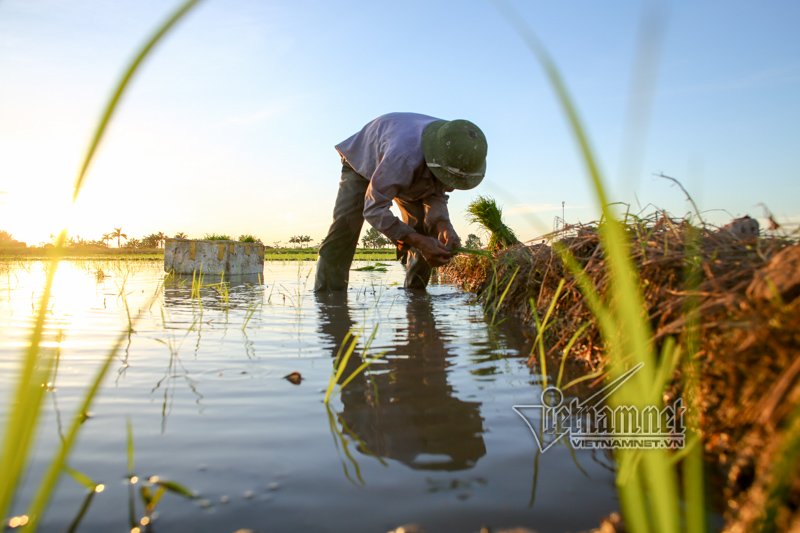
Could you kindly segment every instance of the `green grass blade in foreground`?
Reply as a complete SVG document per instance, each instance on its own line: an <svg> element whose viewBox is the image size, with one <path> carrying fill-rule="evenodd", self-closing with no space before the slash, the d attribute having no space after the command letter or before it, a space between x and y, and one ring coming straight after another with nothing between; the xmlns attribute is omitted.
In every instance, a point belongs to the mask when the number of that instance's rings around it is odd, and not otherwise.
<svg viewBox="0 0 800 533"><path fill-rule="evenodd" d="M0 517L6 516L17 489L21 473L24 468L33 445L35 431L40 413L43 393L41 383L42 372L37 370L37 363L43 363L40 368L47 369L47 358L42 356L40 345L53 282L60 255L66 239L66 230L60 232L55 245L56 253L51 261L35 322L16 383L17 389L9 404L14 406L6 423L5 437L0 458L0 469L5 481L0 486ZM158 42L199 0L189 0L182 5L153 35L142 48L121 79L102 116L81 166L73 191L73 201L77 198L90 164L120 99L130 80L144 59ZM35 531L35 522L28 527ZM49 490L53 489L54 483L49 486Z"/></svg>
<svg viewBox="0 0 800 533"><path fill-rule="evenodd" d="M176 9L153 33L140 49L123 74L116 87L103 112L82 163L74 185L73 201L76 200L84 181L90 165L115 111L130 82L141 65L146 58L163 38L182 18L198 4L200 0L187 0Z"/></svg>
<svg viewBox="0 0 800 533"><path fill-rule="evenodd" d="M686 348L682 363L682 368L684 395L687 401L686 426L686 438L693 441L702 435L699 418L701 410L699 399L699 378L700 370L697 355L700 350L700 301L697 295L702 279L702 253L700 247L700 232L691 225L687 232L686 242L685 285L690 294L686 301L684 311L687 321L684 344ZM701 533L706 530L705 511L705 490L703 476L703 446L695 446L690 449L681 465L683 476L683 490L686 502L686 530L690 533Z"/></svg>
<svg viewBox="0 0 800 533"><path fill-rule="evenodd" d="M58 265L58 255L51 260L33 327L16 382L16 389L8 405L13 406L6 422L0 464L0 470L3 474L3 483L0 483L0 519L7 516L24 468L33 447L35 432L41 411L42 398L45 392L43 385L49 372L49 367L47 354L42 354L40 347L53 284ZM63 247L66 237L66 231L61 231L56 243L57 250Z"/></svg>
<svg viewBox="0 0 800 533"><path fill-rule="evenodd" d="M74 416L69 429L38 488L37 492L28 512L31 530L35 530L59 477L65 466L67 458L76 440L82 425L86 419L85 415L89 410L112 361L127 338L127 331L121 333L114 344L105 357L101 366L84 395L82 402Z"/></svg>
<svg viewBox="0 0 800 533"><path fill-rule="evenodd" d="M132 425L130 417L126 417L126 452L127 464L128 476L130 477L134 475L134 467L135 463L134 460L134 445Z"/></svg>
<svg viewBox="0 0 800 533"><path fill-rule="evenodd" d="M607 311L614 326L604 339L609 356L610 379L618 377L625 369L641 362L645 367L608 399L610 404L643 407L643 401L654 381L655 363L656 359L650 342L651 332L647 322L638 274L630 258L628 240L608 202L603 179L580 118L558 70L544 46L506 2L495 2L535 55L556 95L577 143L592 184L597 203L603 215L604 223L600 229L600 237L610 274L610 306ZM677 477L671 466L667 452L662 450L652 450L642 454L638 476L632 476L631 483L619 486L623 514L631 531L678 531L680 522ZM631 453L619 449L615 455L624 467Z"/></svg>

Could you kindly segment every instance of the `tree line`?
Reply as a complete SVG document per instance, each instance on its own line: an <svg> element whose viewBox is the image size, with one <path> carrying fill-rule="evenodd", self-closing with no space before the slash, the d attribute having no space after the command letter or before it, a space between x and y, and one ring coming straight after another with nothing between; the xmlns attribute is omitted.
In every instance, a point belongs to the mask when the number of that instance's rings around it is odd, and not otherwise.
<svg viewBox="0 0 800 533"><path fill-rule="evenodd" d="M140 238L130 237L124 232L120 226L107 233L104 233L100 239L88 240L79 236L69 237L65 246L75 248L109 248L111 243L115 243L117 248L128 249L148 249L163 248L168 235L161 231L146 235ZM375 228L369 227L361 239L362 247L367 248L383 248L394 244ZM15 240L9 232L0 229L0 248L24 248L26 243ZM294 235L289 238L288 243L305 249L313 239L308 235ZM466 248L480 249L483 245L479 237L473 234L469 234L464 244ZM261 242L261 240L249 235L239 237L239 241L252 242ZM189 236L184 232L175 233L173 238L185 239ZM220 239L221 237L215 235L207 234L204 238L211 238ZM280 241L274 243L276 249L280 246Z"/></svg>

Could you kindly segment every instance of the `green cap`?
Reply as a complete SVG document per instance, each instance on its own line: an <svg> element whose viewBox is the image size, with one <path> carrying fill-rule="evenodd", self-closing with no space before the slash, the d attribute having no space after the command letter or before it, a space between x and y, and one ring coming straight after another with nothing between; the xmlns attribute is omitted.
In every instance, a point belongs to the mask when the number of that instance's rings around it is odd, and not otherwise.
<svg viewBox="0 0 800 533"><path fill-rule="evenodd" d="M449 187L454 189L465 190L474 188L480 183L485 175L486 167L487 142L483 133L476 125L469 121L460 119L451 121L440 120L431 123L424 129L422 137L423 152L426 163L435 177Z"/></svg>

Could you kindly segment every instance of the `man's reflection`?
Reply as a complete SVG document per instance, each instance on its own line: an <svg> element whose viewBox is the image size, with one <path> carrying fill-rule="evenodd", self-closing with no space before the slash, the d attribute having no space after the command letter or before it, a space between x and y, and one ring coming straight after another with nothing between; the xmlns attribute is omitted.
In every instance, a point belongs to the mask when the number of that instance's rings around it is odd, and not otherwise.
<svg viewBox="0 0 800 533"><path fill-rule="evenodd" d="M341 391L344 408L338 419L363 442L361 453L395 459L415 469L430 470L461 470L471 468L485 453L480 403L463 401L455 397L453 388L446 382L450 356L435 326L431 297L427 294L409 292L406 310L408 325L392 349L383 356L384 361L372 364L369 378L362 373ZM332 340L334 357L347 333L353 326L346 293L317 294L321 333ZM362 362L358 346L342 375L344 381Z"/></svg>

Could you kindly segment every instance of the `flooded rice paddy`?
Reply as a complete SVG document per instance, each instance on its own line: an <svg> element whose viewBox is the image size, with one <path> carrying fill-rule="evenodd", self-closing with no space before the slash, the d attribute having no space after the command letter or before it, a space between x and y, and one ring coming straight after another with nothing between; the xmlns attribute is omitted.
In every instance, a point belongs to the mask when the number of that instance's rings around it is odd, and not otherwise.
<svg viewBox="0 0 800 533"><path fill-rule="evenodd" d="M541 531L580 531L595 527L604 516L618 508L608 457L557 445L540 455L530 431L511 406L535 402L541 389L525 363L530 346L512 322L490 327L474 297L451 285L432 285L426 295L401 290L402 266L390 265L387 272L352 272L350 290L342 297L316 297L312 291L314 263L267 262L263 276L215 286L209 277L198 294L190 279L166 278L159 261L64 262L60 264L47 318L45 346L57 354L57 366L48 388L33 464L13 511L23 514L54 448L104 356L123 332L123 343L81 433L68 465L106 487L87 502L87 489L64 474L41 527L42 531L126 531L145 514L137 488L130 504L126 424L130 420L134 444L134 471L141 487L151 475L178 482L198 494L192 501L167 491L157 506L151 530L226 532L248 527L261 532L302 531L351 531L384 532L403 524L418 523L429 533L525 526ZM38 261L0 265L0 423L7 417L14 381L44 283L46 265ZM327 406L323 401L338 350L350 330L361 335L341 381L364 361L372 361L368 370L334 392ZM294 372L301 374L299 385L283 378Z"/></svg>

